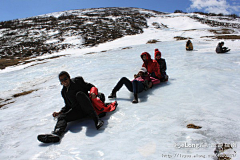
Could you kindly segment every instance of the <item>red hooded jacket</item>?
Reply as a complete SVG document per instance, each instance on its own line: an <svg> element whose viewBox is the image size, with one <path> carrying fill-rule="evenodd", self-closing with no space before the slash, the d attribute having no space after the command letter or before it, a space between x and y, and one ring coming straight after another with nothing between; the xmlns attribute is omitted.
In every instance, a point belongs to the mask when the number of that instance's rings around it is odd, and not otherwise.
<svg viewBox="0 0 240 160"><path fill-rule="evenodd" d="M98 115L101 113L106 112L111 112L115 110L116 108L116 106L117 102L115 101L106 106L105 105L100 99L99 97L94 98L94 100L90 95L91 93L95 93L96 97L98 94L98 89L96 87L92 87L90 91L90 92L89 96L92 102L92 104L95 110Z"/></svg>
<svg viewBox="0 0 240 160"><path fill-rule="evenodd" d="M141 57L144 63L143 63L142 67L145 67L150 74L152 74L154 72L156 76L160 79L161 78L160 67L156 60L152 60L151 57L151 55L147 52L143 52L141 55ZM143 60L143 55L147 56L146 57L146 61Z"/></svg>

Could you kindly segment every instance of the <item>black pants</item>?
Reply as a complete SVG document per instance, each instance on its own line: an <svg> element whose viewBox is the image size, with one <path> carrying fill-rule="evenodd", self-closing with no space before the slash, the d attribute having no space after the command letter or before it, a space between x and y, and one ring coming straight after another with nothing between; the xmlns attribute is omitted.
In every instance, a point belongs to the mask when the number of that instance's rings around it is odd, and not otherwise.
<svg viewBox="0 0 240 160"><path fill-rule="evenodd" d="M222 53L225 53L229 51L230 50L226 47L223 47L222 49Z"/></svg>
<svg viewBox="0 0 240 160"><path fill-rule="evenodd" d="M60 134L62 134L65 130L67 126L67 123L73 121L81 119L90 116L94 121L96 126L99 118L95 110L94 109L90 100L85 93L81 92L78 92L76 95L77 100L79 105L77 107L73 108L66 113L62 113L58 118L58 120L54 130L54 132L56 132Z"/></svg>
<svg viewBox="0 0 240 160"><path fill-rule="evenodd" d="M142 92L144 90L144 86L142 82L135 80L132 81L132 82L128 79L125 77L121 78L120 80L114 88L115 91L119 91L123 85L125 85L129 91L134 93L134 94Z"/></svg>

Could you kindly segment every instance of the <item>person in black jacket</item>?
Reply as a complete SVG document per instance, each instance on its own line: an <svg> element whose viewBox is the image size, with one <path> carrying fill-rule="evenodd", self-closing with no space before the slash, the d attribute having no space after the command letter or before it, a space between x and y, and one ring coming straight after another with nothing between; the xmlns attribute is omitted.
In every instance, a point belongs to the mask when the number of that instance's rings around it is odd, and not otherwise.
<svg viewBox="0 0 240 160"><path fill-rule="evenodd" d="M70 80L70 76L66 71L62 71L59 75L59 79L61 83L63 86L61 93L65 103L65 106L59 112L55 112L51 115L58 118L57 123L54 130L52 134L48 134L38 135L38 140L45 143L58 142L59 142L67 126L67 123L73 121L84 118L90 116L94 121L96 128L97 129L98 129L103 126L104 122L100 120L92 104L88 95L88 92L94 85L90 83L85 82L83 78L81 77L76 77Z"/></svg>
<svg viewBox="0 0 240 160"><path fill-rule="evenodd" d="M163 82L168 81L168 75L166 73L167 67L165 59L161 58L161 52L157 49L155 49L155 51L154 55L155 59L158 63L160 67L161 78L160 81Z"/></svg>
<svg viewBox="0 0 240 160"><path fill-rule="evenodd" d="M225 53L231 50L227 48L229 47L223 47L224 43L225 42L222 42L218 43L218 44L216 48L216 53Z"/></svg>

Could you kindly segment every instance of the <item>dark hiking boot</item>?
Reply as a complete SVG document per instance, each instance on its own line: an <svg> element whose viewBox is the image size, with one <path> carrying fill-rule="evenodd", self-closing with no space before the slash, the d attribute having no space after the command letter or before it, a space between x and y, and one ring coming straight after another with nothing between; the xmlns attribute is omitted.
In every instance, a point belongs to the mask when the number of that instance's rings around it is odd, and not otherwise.
<svg viewBox="0 0 240 160"><path fill-rule="evenodd" d="M138 103L138 95L136 94L134 94L134 98L132 102L133 103Z"/></svg>
<svg viewBox="0 0 240 160"><path fill-rule="evenodd" d="M38 135L38 137L37 137L40 142L47 143L56 143L60 141L61 140L61 136L60 136L56 134L40 134L42 135Z"/></svg>
<svg viewBox="0 0 240 160"><path fill-rule="evenodd" d="M114 89L112 92L108 97L109 98L116 98L116 91Z"/></svg>
<svg viewBox="0 0 240 160"><path fill-rule="evenodd" d="M96 125L96 129L98 130L99 129L104 125L104 121L103 121L99 119Z"/></svg>

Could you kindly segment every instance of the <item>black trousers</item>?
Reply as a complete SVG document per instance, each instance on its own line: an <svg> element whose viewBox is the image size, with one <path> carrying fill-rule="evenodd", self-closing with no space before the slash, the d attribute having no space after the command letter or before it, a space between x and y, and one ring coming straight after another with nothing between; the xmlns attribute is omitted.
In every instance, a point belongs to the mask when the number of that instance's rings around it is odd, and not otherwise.
<svg viewBox="0 0 240 160"><path fill-rule="evenodd" d="M54 132L56 132L60 134L64 133L65 130L67 126L67 123L73 121L81 119L89 116L94 120L95 124L95 126L98 122L99 118L89 98L86 94L82 92L78 92L76 95L77 100L79 105L76 107L71 109L66 113L62 113L58 118L58 120L54 130Z"/></svg>
<svg viewBox="0 0 240 160"><path fill-rule="evenodd" d="M119 91L124 84L129 91L134 93L135 94L142 92L144 90L144 86L142 82L135 80L132 81L132 82L128 79L126 77L122 77L115 87L114 88L115 91Z"/></svg>

